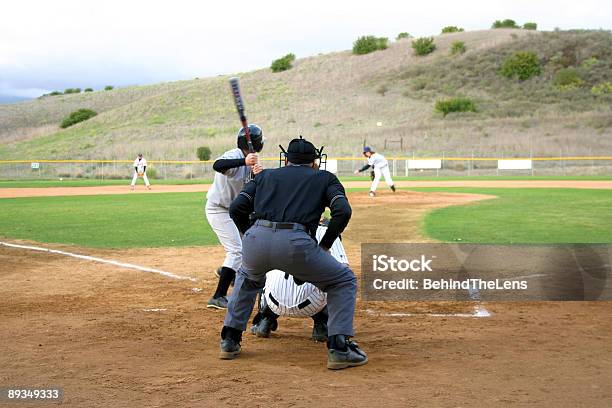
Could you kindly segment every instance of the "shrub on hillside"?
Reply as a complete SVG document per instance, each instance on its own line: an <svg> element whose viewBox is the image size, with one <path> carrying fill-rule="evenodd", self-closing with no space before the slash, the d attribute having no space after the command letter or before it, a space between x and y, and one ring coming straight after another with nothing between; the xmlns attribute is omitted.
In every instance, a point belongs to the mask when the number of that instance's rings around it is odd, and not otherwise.
<svg viewBox="0 0 612 408"><path fill-rule="evenodd" d="M528 22L523 24L523 29L530 30L537 30L537 23L533 22Z"/></svg>
<svg viewBox="0 0 612 408"><path fill-rule="evenodd" d="M559 88L563 90L567 90L576 88L581 86L584 84L584 80L580 76L577 70L572 68L564 68L557 71L554 76L553 83Z"/></svg>
<svg viewBox="0 0 612 408"><path fill-rule="evenodd" d="M80 93L81 91L81 89L79 88L67 88L66 90L65 88L64 94L69 94Z"/></svg>
<svg viewBox="0 0 612 408"><path fill-rule="evenodd" d="M436 48L433 37L422 37L412 41L412 47L414 50L415 54L421 56L429 54L435 50Z"/></svg>
<svg viewBox="0 0 612 408"><path fill-rule="evenodd" d="M451 98L444 100L437 100L435 104L435 110L443 114L444 118L448 114L452 112L475 112L476 108L475 104L471 99L467 98Z"/></svg>
<svg viewBox="0 0 612 408"><path fill-rule="evenodd" d="M292 63L295 59L295 55L292 53L290 53L280 58L273 61L271 65L271 70L274 72L280 72L288 70L292 68Z"/></svg>
<svg viewBox="0 0 612 408"><path fill-rule="evenodd" d="M62 95L62 92L58 91L53 91L48 94L49 96L53 96Z"/></svg>
<svg viewBox="0 0 612 408"><path fill-rule="evenodd" d="M386 84L381 84L377 89L377 93L381 95L382 96L386 96L384 95L388 92L388 88Z"/></svg>
<svg viewBox="0 0 612 408"><path fill-rule="evenodd" d="M462 32L465 30L462 28L460 28L456 26L446 26L445 28L444 26L441 32L442 34L447 33Z"/></svg>
<svg viewBox="0 0 612 408"><path fill-rule="evenodd" d="M61 128L66 128L75 124L86 120L98 114L94 111L89 109L80 109L73 112L67 117L63 119L60 125Z"/></svg>
<svg viewBox="0 0 612 408"><path fill-rule="evenodd" d="M197 156L200 161L205 161L210 160L211 156L212 153L210 148L206 146L201 146L197 148L196 153Z"/></svg>
<svg viewBox="0 0 612 408"><path fill-rule="evenodd" d="M516 77L522 81L526 80L541 73L540 61L535 53L531 52L525 52L522 51L514 53L505 60L500 70L500 74L508 78L512 78Z"/></svg>
<svg viewBox="0 0 612 408"><path fill-rule="evenodd" d="M104 90L109 91L109 90L113 90L114 88L113 86L109 85L108 85L104 87Z"/></svg>
<svg viewBox="0 0 612 408"><path fill-rule="evenodd" d="M93 89L91 88L86 88L85 87L84 92L93 92Z"/></svg>
<svg viewBox="0 0 612 408"><path fill-rule="evenodd" d="M379 50L386 49L387 45L388 39L383 37L379 38L371 35L369 36L363 36L358 38L353 44L353 54L360 55L367 54Z"/></svg>
<svg viewBox="0 0 612 408"><path fill-rule="evenodd" d="M605 83L598 84L594 86L591 88L591 92L593 95L597 95L612 94L612 82L603 82Z"/></svg>
<svg viewBox="0 0 612 408"><path fill-rule="evenodd" d="M147 177L150 179L157 179L158 177L157 169L152 166L148 165L146 171Z"/></svg>
<svg viewBox="0 0 612 408"><path fill-rule="evenodd" d="M466 49L465 43L462 41L456 41L451 44L451 54L453 55L465 53Z"/></svg>
<svg viewBox="0 0 612 408"><path fill-rule="evenodd" d="M492 28L496 29L499 28L520 28L513 19L506 19L504 20L497 20L492 24Z"/></svg>
<svg viewBox="0 0 612 408"><path fill-rule="evenodd" d="M397 35L396 40L400 40L403 39L408 38L410 37L409 33L405 32L402 32Z"/></svg>

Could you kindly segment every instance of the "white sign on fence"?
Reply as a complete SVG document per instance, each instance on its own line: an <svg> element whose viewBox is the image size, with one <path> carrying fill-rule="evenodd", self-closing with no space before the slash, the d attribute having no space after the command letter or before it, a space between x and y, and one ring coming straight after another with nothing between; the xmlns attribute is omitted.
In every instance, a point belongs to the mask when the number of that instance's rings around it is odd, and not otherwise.
<svg viewBox="0 0 612 408"><path fill-rule="evenodd" d="M441 159L409 159L408 162L408 169L442 169L442 163Z"/></svg>
<svg viewBox="0 0 612 408"><path fill-rule="evenodd" d="M335 159L328 159L326 163L326 170L334 174L337 174L338 170L338 161Z"/></svg>
<svg viewBox="0 0 612 408"><path fill-rule="evenodd" d="M532 160L526 160L522 159L520 160L498 160L498 169L503 170L532 170Z"/></svg>
<svg viewBox="0 0 612 408"><path fill-rule="evenodd" d="M40 167L40 163L36 162L32 162L31 164L31 168L34 169L39 169Z"/></svg>

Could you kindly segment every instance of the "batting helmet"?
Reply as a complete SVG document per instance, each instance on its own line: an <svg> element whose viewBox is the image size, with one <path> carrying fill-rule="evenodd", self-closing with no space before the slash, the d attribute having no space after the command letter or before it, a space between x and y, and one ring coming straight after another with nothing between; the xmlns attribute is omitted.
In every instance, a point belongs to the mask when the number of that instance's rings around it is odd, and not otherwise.
<svg viewBox="0 0 612 408"><path fill-rule="evenodd" d="M256 152L260 152L263 148L265 140L262 129L258 125L254 124L249 124L248 127L251 140L253 147ZM243 150L248 150L248 144L246 138L245 129L241 128L238 133L237 138L237 147Z"/></svg>

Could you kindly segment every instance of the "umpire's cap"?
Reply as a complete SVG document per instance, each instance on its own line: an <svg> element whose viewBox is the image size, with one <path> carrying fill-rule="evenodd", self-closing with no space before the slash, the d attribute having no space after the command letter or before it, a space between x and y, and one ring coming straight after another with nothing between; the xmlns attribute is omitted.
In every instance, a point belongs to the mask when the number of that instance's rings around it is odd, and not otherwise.
<svg viewBox="0 0 612 408"><path fill-rule="evenodd" d="M300 136L300 138L293 139L289 144L287 150L287 158L289 162L296 164L307 164L313 162L321 156L319 152L312 143Z"/></svg>

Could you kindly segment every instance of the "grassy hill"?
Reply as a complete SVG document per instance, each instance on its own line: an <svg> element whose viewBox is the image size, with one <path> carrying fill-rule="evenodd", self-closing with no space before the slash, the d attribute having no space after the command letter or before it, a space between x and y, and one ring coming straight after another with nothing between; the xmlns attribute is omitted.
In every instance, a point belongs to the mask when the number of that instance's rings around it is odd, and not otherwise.
<svg viewBox="0 0 612 408"><path fill-rule="evenodd" d="M240 74L249 119L263 127L269 143L264 155L275 157L278 145L299 134L325 145L331 155L356 155L364 140L383 152L385 141L404 139L404 152L400 151L398 143L389 144L385 152L389 154L439 154L522 155L532 150L534 155L581 154L612 154L612 98L610 94L593 96L591 86L612 80L612 33L603 31L559 32L544 33L524 30L498 29L447 34L435 37L436 51L425 57L413 56L410 38L391 43L388 49L360 56L347 51L298 59L291 70L276 74L267 69ZM150 159L195 159L196 146L207 145L217 154L234 145L234 136L238 126L226 76L208 78L82 94L47 97L32 101L0 106L0 159L88 158L125 159L142 150ZM500 76L498 72L505 58L516 51L534 51L542 63L542 74L524 82ZM435 100L452 96L469 96L476 102L477 113L449 114L444 118L433 110ZM555 72L565 67L575 67L584 81L579 88L563 90L554 85ZM63 130L57 126L64 116L78 108L91 108L100 114L85 122ZM463 54L452 56L449 49L454 41L464 41L467 51Z"/></svg>

